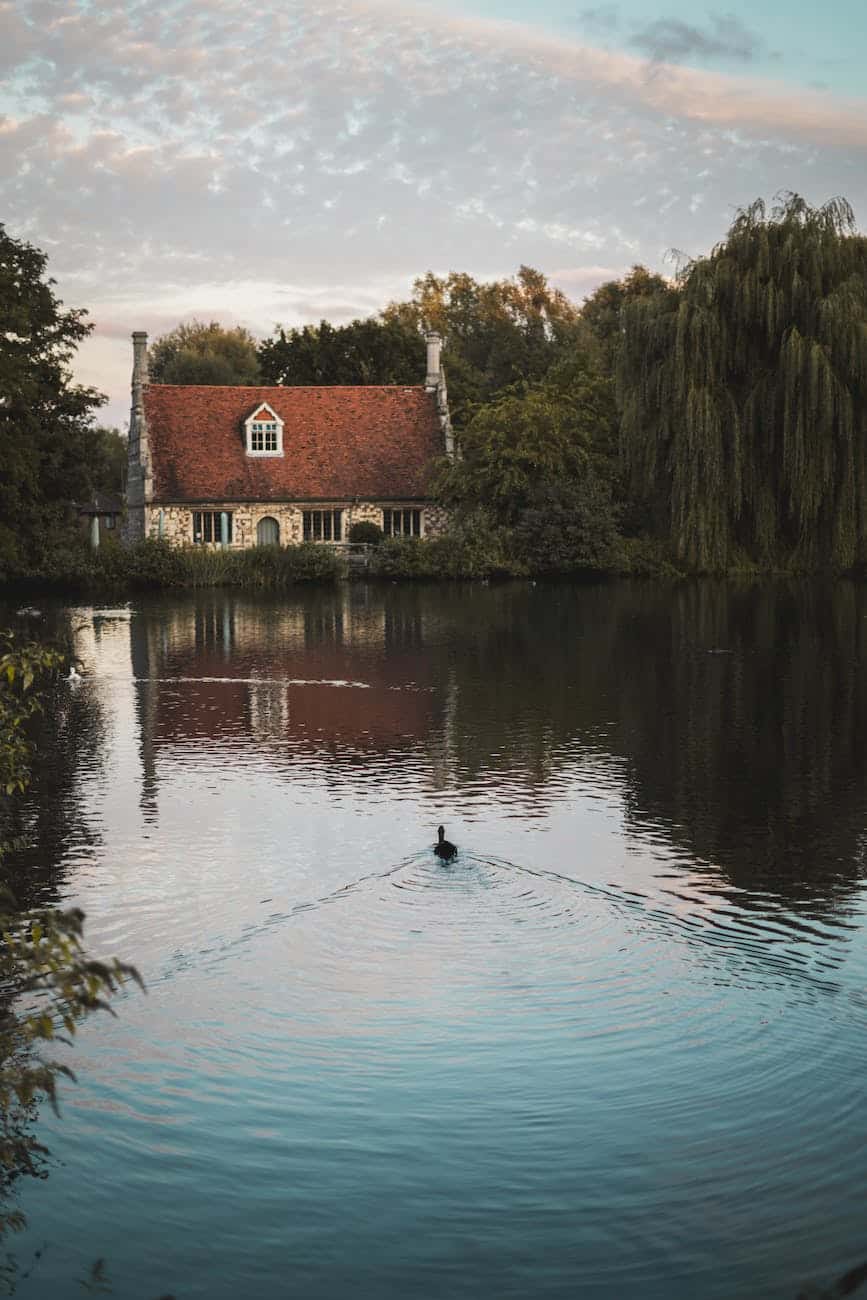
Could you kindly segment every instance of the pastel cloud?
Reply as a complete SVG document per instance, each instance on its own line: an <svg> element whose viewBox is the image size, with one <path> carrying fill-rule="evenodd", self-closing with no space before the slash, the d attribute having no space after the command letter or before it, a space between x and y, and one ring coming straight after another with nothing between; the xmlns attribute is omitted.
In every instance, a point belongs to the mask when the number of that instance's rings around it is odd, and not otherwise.
<svg viewBox="0 0 867 1300"><path fill-rule="evenodd" d="M764 42L746 27L744 23L734 15L710 15L704 26L672 18L658 18L636 29L631 35L630 44L655 61L669 61L680 62L691 59L707 60L722 59L749 63L764 50Z"/></svg>
<svg viewBox="0 0 867 1300"><path fill-rule="evenodd" d="M427 269L466 268L480 275L507 274L523 262L539 265L577 296L639 259L658 266L669 246L700 252L722 235L734 207L781 188L797 188L816 201L843 192L862 211L867 197L867 106L822 94L679 67L552 37L527 25L471 19L393 0L260 0L252 16L240 0L169 0L156 11L141 0L109 0L73 6L59 0L0 0L4 92L0 92L0 195L9 228L46 248L65 299L90 308L102 337L83 353L83 373L111 387L115 418L125 403L128 332L143 325L157 332L194 313L242 323L264 333L278 320L343 318L375 309Z"/></svg>

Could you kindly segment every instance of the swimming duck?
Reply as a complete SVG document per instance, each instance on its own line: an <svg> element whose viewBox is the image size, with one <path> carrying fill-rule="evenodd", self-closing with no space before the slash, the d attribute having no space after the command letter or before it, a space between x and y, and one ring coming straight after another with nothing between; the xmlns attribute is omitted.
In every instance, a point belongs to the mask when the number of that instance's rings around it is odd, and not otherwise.
<svg viewBox="0 0 867 1300"><path fill-rule="evenodd" d="M457 847L452 843L444 838L444 828L441 824L438 828L438 841L434 848L434 852L442 861L447 862L454 858L457 852Z"/></svg>
<svg viewBox="0 0 867 1300"><path fill-rule="evenodd" d="M70 665L67 677L64 679L67 683L74 684L80 683L83 679L81 675L77 670L74 664Z"/></svg>

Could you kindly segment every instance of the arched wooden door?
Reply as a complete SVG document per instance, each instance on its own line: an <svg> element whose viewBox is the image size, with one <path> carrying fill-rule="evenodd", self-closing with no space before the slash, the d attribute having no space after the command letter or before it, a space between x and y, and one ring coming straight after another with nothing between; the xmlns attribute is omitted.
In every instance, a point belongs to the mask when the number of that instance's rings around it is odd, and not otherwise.
<svg viewBox="0 0 867 1300"><path fill-rule="evenodd" d="M272 517L268 516L260 519L257 525L257 545L279 545L279 525L277 520Z"/></svg>

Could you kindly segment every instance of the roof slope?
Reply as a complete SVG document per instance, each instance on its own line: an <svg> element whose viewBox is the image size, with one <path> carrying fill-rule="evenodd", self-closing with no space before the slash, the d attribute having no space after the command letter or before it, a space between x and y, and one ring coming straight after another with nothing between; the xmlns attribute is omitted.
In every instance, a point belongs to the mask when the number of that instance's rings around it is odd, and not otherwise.
<svg viewBox="0 0 867 1300"><path fill-rule="evenodd" d="M234 387L150 385L143 392L154 482L154 499L166 501L342 499L346 498L405 499L426 497L430 462L445 450L434 397L422 387L379 386L347 387ZM243 422L266 401L284 423L282 457L247 456Z"/></svg>

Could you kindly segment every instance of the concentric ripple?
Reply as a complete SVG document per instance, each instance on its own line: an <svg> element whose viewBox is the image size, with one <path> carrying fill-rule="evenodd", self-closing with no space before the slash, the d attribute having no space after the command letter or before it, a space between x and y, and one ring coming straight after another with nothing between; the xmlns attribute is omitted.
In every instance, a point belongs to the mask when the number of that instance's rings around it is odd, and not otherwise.
<svg viewBox="0 0 867 1300"><path fill-rule="evenodd" d="M864 1251L861 1153L867 1134L861 1083L867 1066L867 953L862 886L865 846L859 739L830 697L797 694L833 665L847 709L857 719L861 687L833 646L842 625L844 649L860 637L860 605L818 633L813 599L782 607L780 636L768 606L726 613L728 597L641 589L402 589L353 587L271 601L218 592L71 614L85 679L75 691L59 686L49 719L52 759L27 808L29 898L81 904L93 948L137 961L150 991L121 998L118 1018L92 1021L73 1049L79 1084L65 1091L62 1120L42 1115L37 1133L58 1157L48 1179L21 1192L32 1226L21 1256L42 1250L26 1289L37 1300L74 1295L100 1257L117 1294L136 1300L167 1294L220 1300L290 1294L309 1300L394 1297L538 1300L791 1300L809 1280L826 1286ZM431 850L440 821L460 850L446 865Z"/></svg>

